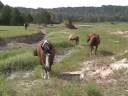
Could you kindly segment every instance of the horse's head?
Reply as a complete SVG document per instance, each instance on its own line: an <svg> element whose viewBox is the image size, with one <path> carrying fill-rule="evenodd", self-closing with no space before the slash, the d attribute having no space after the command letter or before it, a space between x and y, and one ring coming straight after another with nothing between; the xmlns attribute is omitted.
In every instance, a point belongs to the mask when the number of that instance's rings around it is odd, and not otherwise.
<svg viewBox="0 0 128 96"><path fill-rule="evenodd" d="M46 39L43 43L42 47L46 55L47 54L51 54L51 45Z"/></svg>
<svg viewBox="0 0 128 96"><path fill-rule="evenodd" d="M91 41L90 40L90 35L87 35L87 42Z"/></svg>
<svg viewBox="0 0 128 96"><path fill-rule="evenodd" d="M94 33L90 33L92 34L87 35L87 42L89 42L91 38L95 37L93 36L98 36Z"/></svg>

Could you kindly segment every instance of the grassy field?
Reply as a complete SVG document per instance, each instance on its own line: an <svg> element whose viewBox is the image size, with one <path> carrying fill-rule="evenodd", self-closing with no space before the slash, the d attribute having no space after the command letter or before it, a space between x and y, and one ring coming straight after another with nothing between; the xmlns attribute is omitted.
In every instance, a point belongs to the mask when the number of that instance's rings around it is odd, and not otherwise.
<svg viewBox="0 0 128 96"><path fill-rule="evenodd" d="M42 80L41 75L42 71L38 58L33 56L33 49L31 48L20 48L13 50L5 51L1 52L0 57L0 74L1 72L0 81L0 96L127 96L128 94L126 90L127 90L128 81L125 82L123 81L118 80L119 83L115 84L104 85L96 84L95 80L87 82L71 81L61 79L60 76L61 73L67 71L72 71L79 70L81 66L81 64L87 60L93 59L96 58L100 58L110 56L114 56L119 54L123 52L128 49L128 38L124 38L123 36L119 35L115 35L111 34L112 32L123 31L127 31L128 29L128 24L126 23L118 23L114 24L106 23L90 23L91 27L80 27L76 30L67 29L62 25L58 25L54 27L48 27L44 29L47 30L47 39L48 39L53 42L54 46L55 44L57 54L61 54L62 55L64 54L66 50L76 50L68 56L69 57L63 59L59 64L55 64L53 67L53 71L50 80ZM12 26L0 26L0 37L5 39L8 38L12 37L30 35L36 32L39 30L37 26L35 27L30 27L29 30L25 31L23 27L19 26L20 27ZM98 55L93 57L90 57L88 47L86 41L87 34L91 33L95 33L99 34L101 38L101 43L98 50ZM32 72L32 76L27 77L23 79L23 76L15 78L16 79L8 80L7 77L8 73L13 72L20 72L24 74L29 71ZM69 43L68 38L69 34L74 33L80 35L80 45L75 47L74 47ZM119 55L118 59L124 58L128 58L128 54L124 54L126 55L120 56ZM114 77L119 78L117 77L123 78L122 74L119 74ZM127 79L127 74L124 74L126 81Z"/></svg>

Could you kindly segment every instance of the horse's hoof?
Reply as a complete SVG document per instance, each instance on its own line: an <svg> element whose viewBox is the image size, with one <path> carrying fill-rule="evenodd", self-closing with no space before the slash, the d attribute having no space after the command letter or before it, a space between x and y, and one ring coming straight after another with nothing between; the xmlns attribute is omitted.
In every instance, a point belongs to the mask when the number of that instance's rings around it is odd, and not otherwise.
<svg viewBox="0 0 128 96"><path fill-rule="evenodd" d="M41 73L41 77L44 79L46 79L46 76L42 74Z"/></svg>
<svg viewBox="0 0 128 96"><path fill-rule="evenodd" d="M46 76L44 76L43 79L46 79Z"/></svg>
<svg viewBox="0 0 128 96"><path fill-rule="evenodd" d="M48 81L50 78L51 77L47 77Z"/></svg>

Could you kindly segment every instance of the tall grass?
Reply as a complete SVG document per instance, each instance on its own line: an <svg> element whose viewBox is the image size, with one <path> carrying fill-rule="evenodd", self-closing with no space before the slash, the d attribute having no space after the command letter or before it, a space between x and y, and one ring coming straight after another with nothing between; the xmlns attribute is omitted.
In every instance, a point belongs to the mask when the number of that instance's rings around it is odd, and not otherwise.
<svg viewBox="0 0 128 96"><path fill-rule="evenodd" d="M2 75L0 75L0 96L10 96L8 91L9 91L7 87L7 85L6 81Z"/></svg>
<svg viewBox="0 0 128 96"><path fill-rule="evenodd" d="M11 73L12 71L27 70L31 70L32 69L39 64L38 58L34 57L32 53L33 52L26 52L26 51L21 53L19 50L18 54L15 50L13 55L13 52L11 53L4 54L2 58L1 56L0 63L0 70L1 74L4 73Z"/></svg>

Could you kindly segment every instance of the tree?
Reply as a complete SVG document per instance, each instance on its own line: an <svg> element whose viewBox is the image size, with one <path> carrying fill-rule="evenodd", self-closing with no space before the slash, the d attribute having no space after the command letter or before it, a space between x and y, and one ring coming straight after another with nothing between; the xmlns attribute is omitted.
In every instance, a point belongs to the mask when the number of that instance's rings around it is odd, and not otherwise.
<svg viewBox="0 0 128 96"><path fill-rule="evenodd" d="M33 16L32 18L31 14L27 14L26 19L25 17L25 21L29 23L33 22Z"/></svg>
<svg viewBox="0 0 128 96"><path fill-rule="evenodd" d="M51 22L51 17L50 13L44 10L43 10L39 12L34 15L34 22L39 24L43 24L42 23L47 25L48 24L52 23Z"/></svg>
<svg viewBox="0 0 128 96"><path fill-rule="evenodd" d="M73 25L72 20L71 18L68 18L68 20L65 25L66 25L67 28L72 29L78 29Z"/></svg>
<svg viewBox="0 0 128 96"><path fill-rule="evenodd" d="M20 12L15 8L13 8L11 12L11 16L9 17L11 17L10 21L10 25L23 25L24 21L24 19Z"/></svg>
<svg viewBox="0 0 128 96"><path fill-rule="evenodd" d="M4 6L4 5L0 0L0 11Z"/></svg>
<svg viewBox="0 0 128 96"><path fill-rule="evenodd" d="M9 25L10 23L11 11L11 7L7 6L5 6L2 8L1 15L1 24L5 25Z"/></svg>

